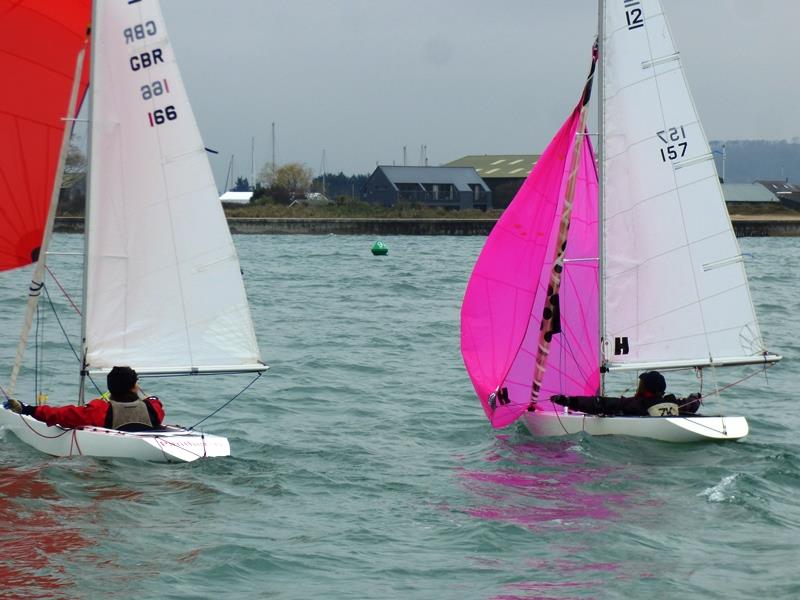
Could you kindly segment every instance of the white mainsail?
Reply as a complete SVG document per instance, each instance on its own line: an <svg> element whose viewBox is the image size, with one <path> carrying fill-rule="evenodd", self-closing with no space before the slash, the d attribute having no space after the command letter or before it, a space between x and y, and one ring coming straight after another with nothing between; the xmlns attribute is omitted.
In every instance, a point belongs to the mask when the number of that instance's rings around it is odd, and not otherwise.
<svg viewBox="0 0 800 600"><path fill-rule="evenodd" d="M602 3L604 14L602 113L604 142L602 177L604 216L603 232L604 358L610 368L645 368L753 363L764 359L765 349L758 326L739 249L725 205L710 148L702 128L659 0L615 0Z"/></svg>
<svg viewBox="0 0 800 600"><path fill-rule="evenodd" d="M263 370L237 256L216 191L206 153L176 62L157 0L138 0L134 2L96 2L93 23L93 67L91 91L91 166L87 223L87 263L85 301L86 364L90 370L104 370L116 365L129 365L141 372L165 373Z"/></svg>

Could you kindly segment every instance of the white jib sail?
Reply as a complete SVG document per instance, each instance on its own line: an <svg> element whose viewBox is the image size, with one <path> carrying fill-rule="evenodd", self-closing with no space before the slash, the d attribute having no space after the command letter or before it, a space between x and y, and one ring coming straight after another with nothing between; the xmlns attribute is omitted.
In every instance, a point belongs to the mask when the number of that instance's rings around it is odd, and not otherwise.
<svg viewBox="0 0 800 600"><path fill-rule="evenodd" d="M659 0L609 0L605 6L603 67L604 135L604 275L605 305L604 356L611 368L644 366L752 362L765 351L756 318L739 249L725 205L710 148L702 128Z"/></svg>
<svg viewBox="0 0 800 600"><path fill-rule="evenodd" d="M103 370L115 365L129 365L143 372L232 371L263 370L237 256L218 196L200 133L187 97L157 0L95 2L92 102L90 186L87 225L88 236L85 305L87 362L90 370Z"/></svg>

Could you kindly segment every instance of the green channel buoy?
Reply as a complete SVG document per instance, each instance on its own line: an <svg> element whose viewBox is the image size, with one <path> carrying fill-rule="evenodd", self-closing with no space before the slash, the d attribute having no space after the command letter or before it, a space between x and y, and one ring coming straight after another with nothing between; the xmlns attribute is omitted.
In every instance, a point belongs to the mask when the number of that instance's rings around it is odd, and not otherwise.
<svg viewBox="0 0 800 600"><path fill-rule="evenodd" d="M388 248L384 242L380 241L376 241L371 250L372 254L376 256L384 256L388 254Z"/></svg>

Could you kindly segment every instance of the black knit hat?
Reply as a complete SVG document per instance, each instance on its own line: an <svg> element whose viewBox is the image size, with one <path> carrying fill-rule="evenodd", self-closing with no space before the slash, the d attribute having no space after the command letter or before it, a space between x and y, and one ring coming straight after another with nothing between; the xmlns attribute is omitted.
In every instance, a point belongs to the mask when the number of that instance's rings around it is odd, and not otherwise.
<svg viewBox="0 0 800 600"><path fill-rule="evenodd" d="M114 366L107 376L107 387L112 396L117 397L121 397L132 389L138 380L137 372L128 366Z"/></svg>
<svg viewBox="0 0 800 600"><path fill-rule="evenodd" d="M639 376L640 381L644 388L650 392L659 396L663 395L666 389L666 382L664 377L657 371L649 371L641 374Z"/></svg>

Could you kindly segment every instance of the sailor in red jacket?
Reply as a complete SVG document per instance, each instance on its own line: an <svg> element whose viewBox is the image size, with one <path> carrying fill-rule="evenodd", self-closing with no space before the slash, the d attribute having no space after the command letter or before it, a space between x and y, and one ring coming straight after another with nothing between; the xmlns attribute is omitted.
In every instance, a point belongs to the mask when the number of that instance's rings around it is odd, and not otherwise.
<svg viewBox="0 0 800 600"><path fill-rule="evenodd" d="M160 427L164 417L164 411L160 400L153 396L141 399L139 395L138 377L135 371L129 367L115 367L107 374L107 384L111 399L97 398L82 406L70 405L59 407L26 405L10 398L6 406L15 412L30 416L51 426L58 425L67 428L93 426L126 431L142 431Z"/></svg>

